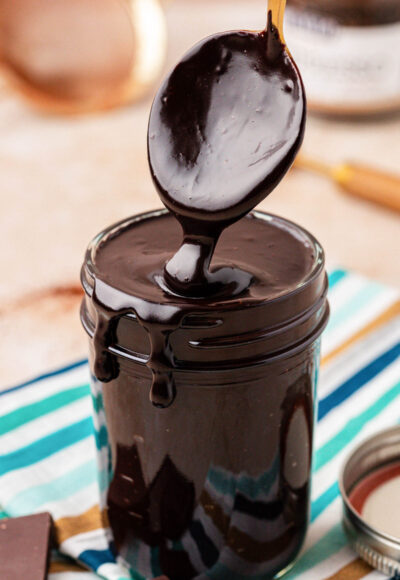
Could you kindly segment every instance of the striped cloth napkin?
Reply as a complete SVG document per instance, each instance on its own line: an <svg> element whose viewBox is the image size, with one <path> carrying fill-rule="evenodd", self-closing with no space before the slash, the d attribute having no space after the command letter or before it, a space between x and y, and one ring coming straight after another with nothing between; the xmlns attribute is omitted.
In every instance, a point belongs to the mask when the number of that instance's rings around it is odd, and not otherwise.
<svg viewBox="0 0 400 580"><path fill-rule="evenodd" d="M332 317L323 338L322 361L319 388L319 407L313 482L311 525L302 555L292 570L285 578L313 580L339 579L348 580L385 578L362 562L348 546L341 525L341 507L337 479L340 467L351 449L363 439L377 431L400 422L400 300L396 291L342 270L336 270L330 273L330 298ZM0 517L17 516L44 511L51 512L55 521L60 550L53 556L49 580L93 580L100 577L109 580L128 580L129 574L114 558L109 530L103 528L98 502L99 498L95 459L95 442L91 412L92 404L89 387L89 372L86 360L0 392ZM154 577L161 572L155 568ZM135 580L143 580L138 574Z"/></svg>

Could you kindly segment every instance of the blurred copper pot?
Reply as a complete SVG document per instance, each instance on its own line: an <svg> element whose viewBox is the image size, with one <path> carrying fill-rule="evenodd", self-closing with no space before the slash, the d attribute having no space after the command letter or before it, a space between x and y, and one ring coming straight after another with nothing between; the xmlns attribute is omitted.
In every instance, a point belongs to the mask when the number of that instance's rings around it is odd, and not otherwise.
<svg viewBox="0 0 400 580"><path fill-rule="evenodd" d="M166 31L163 11L158 0L0 0L0 70L12 87L36 106L47 111L63 113L81 113L100 110L120 105L140 97L150 88L159 75L165 57L166 47Z"/></svg>

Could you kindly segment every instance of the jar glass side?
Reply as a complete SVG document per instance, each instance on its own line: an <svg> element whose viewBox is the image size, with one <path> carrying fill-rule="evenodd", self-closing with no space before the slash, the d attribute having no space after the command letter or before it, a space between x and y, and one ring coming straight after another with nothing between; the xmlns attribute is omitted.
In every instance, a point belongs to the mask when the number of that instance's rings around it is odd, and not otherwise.
<svg viewBox="0 0 400 580"><path fill-rule="evenodd" d="M241 383L232 374L232 385L227 369L225 387L202 384L202 372L192 384L177 377L178 395L174 405L167 409L156 409L148 399L150 377L143 372L143 365L137 365L137 373L130 367L128 372L122 368L118 380L105 384L93 379L92 386L102 505L108 516L120 556L135 571L146 577L154 577L162 573L173 578L196 578L203 573L212 571L215 578L226 578L228 574L249 577L271 578L292 564L302 546L308 525L313 431L316 408L316 385L319 362L319 339L302 351L267 365L262 376L256 368L243 368Z"/></svg>

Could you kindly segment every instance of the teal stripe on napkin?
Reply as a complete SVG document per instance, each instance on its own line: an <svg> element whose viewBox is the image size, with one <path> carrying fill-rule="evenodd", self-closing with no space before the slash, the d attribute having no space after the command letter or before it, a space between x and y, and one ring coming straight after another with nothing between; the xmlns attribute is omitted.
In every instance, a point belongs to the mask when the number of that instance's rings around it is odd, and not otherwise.
<svg viewBox="0 0 400 580"><path fill-rule="evenodd" d="M90 386L88 384L59 392L48 397L17 409L7 414L0 417L0 436L20 427L38 418L53 412L84 397L88 396L90 392Z"/></svg>
<svg viewBox="0 0 400 580"><path fill-rule="evenodd" d="M27 467L48 457L59 451L80 441L85 438L93 435L93 425L92 418L90 417L64 428L22 448L8 454L0 456L0 476L5 474L13 470Z"/></svg>
<svg viewBox="0 0 400 580"><path fill-rule="evenodd" d="M95 458L80 465L57 478L52 479L48 483L33 487L23 491L14 496L9 502L4 505L5 511L15 516L28 514L40 510L45 504L64 500L96 482L97 478L97 468Z"/></svg>

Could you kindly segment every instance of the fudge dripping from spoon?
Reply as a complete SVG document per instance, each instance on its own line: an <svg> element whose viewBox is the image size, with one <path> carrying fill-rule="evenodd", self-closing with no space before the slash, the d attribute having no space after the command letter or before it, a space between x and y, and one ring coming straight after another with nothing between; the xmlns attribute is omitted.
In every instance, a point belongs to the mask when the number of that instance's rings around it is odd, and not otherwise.
<svg viewBox="0 0 400 580"><path fill-rule="evenodd" d="M150 117L148 135L148 157L153 180L163 203L176 217L183 229L183 244L165 267L162 281L171 292L184 296L198 297L239 294L251 283L251 275L234 268L211 269L211 261L216 244L223 230L249 212L275 188L291 166L302 142L305 122L305 95L299 72L284 43L282 30L285 0L269 0L267 28L261 32L234 31L217 34L202 41L189 51L164 82L155 98Z"/></svg>

